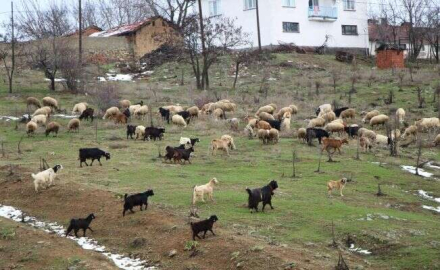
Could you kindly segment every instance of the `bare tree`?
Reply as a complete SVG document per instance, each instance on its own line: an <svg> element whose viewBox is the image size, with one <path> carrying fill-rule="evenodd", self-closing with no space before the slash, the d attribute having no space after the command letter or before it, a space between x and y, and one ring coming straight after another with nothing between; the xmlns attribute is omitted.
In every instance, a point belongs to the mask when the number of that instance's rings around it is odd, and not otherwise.
<svg viewBox="0 0 440 270"><path fill-rule="evenodd" d="M436 61L436 63L440 63L440 2L433 0L428 0L430 8L428 10L426 18L426 24L427 24L425 29L424 34L425 39L430 46L431 53Z"/></svg>
<svg viewBox="0 0 440 270"><path fill-rule="evenodd" d="M0 47L0 59L3 63L7 75L9 86L9 93L13 93L13 80L15 68L15 47L16 42L14 30L15 30L13 4L11 1L11 20L10 24L6 26L10 35L6 34L3 38L6 42L9 41L10 46Z"/></svg>
<svg viewBox="0 0 440 270"><path fill-rule="evenodd" d="M196 1L194 0L166 0L162 1L152 0L145 0L145 1L152 12L155 16L161 16L170 21L180 28L184 28L187 20L190 14L189 14L191 9L194 5Z"/></svg>
<svg viewBox="0 0 440 270"><path fill-rule="evenodd" d="M148 5L145 4L145 0L98 0L96 9L99 15L99 22L101 27L106 28L110 28L118 26L125 24L130 24L141 21L151 16L152 12Z"/></svg>

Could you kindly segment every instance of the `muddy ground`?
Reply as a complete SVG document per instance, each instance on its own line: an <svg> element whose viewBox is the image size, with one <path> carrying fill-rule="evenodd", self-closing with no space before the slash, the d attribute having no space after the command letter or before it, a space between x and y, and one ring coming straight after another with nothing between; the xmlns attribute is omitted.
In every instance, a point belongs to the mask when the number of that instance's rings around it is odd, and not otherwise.
<svg viewBox="0 0 440 270"><path fill-rule="evenodd" d="M338 250L332 248L322 249L305 244L301 246L274 245L223 226L220 220L214 227L217 236L208 235L206 239L199 241L196 250L184 251L185 245L192 239L187 217L155 203L152 196L148 211L140 212L137 208L135 213L122 217L122 198L117 194L72 183L60 183L42 193L36 194L30 177L30 170L20 167L14 169L15 175L9 175L7 168L3 167L0 176L0 204L14 206L43 221L55 221L65 226L72 217L84 217L93 212L97 218L92 223L93 233L87 234L107 247L110 251L142 259L152 266L157 266L161 269L318 269L332 269L338 262ZM54 236L26 228L20 225L18 229L29 245L37 245L40 240L52 243L58 240ZM349 265L366 265L362 258L342 250L345 259ZM0 252L0 261L9 261L8 255L13 265L23 254L15 254ZM95 269L93 258L101 255L88 251L86 255L92 262L85 269ZM62 253L63 247L76 245L63 238L56 250ZM79 247L67 249L72 251L72 255L83 252ZM102 264L98 269L111 269L109 261ZM54 255L49 248L46 256L48 260ZM173 256L169 256L172 250L178 252ZM6 240L1 240L0 245L4 245ZM3 265L1 269L10 269ZM40 253L45 254L44 249Z"/></svg>

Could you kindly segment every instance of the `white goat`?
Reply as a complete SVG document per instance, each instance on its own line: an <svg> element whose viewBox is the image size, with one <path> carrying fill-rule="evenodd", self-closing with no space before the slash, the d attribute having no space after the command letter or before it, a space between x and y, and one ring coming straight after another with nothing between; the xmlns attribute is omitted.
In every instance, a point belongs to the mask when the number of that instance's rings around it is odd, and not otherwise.
<svg viewBox="0 0 440 270"><path fill-rule="evenodd" d="M193 192L193 204L197 204L196 203L199 198L202 202L205 202L204 197L205 194L207 194L209 199L214 202L213 197L213 190L215 185L218 184L218 180L216 178L212 178L207 184L198 186L195 186Z"/></svg>
<svg viewBox="0 0 440 270"><path fill-rule="evenodd" d="M41 188L47 188L53 185L54 185L54 180L57 175L57 173L64 167L61 165L57 165L52 168L50 168L36 174L31 174L31 175L34 180L35 191L38 193Z"/></svg>

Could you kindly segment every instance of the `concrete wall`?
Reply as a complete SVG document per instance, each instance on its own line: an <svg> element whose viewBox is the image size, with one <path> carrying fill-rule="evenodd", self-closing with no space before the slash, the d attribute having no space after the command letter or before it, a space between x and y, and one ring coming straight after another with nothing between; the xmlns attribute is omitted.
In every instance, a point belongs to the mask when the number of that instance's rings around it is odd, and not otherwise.
<svg viewBox="0 0 440 270"><path fill-rule="evenodd" d="M263 46L271 45L276 45L280 42L288 43L292 42L300 46L310 46L317 47L323 44L326 35L330 36L328 43L328 47L343 48L368 48L368 18L366 1L356 1L356 7L354 11L348 11L344 10L343 1L329 0L320 0L320 6L337 6L338 18L333 21L321 21L311 20L308 15L308 1L300 0L296 0L295 7L283 7L283 0L259 0L260 14L261 37ZM238 26L242 26L245 32L250 33L252 43L254 47L258 45L257 39L256 16L255 9L249 10L244 10L244 0L220 0L220 5L221 15L225 17L235 18ZM282 27L282 22L298 22L300 30L299 33L284 33ZM353 36L342 35L342 25L357 25L359 35ZM204 0L203 5L204 15L209 17L209 0Z"/></svg>

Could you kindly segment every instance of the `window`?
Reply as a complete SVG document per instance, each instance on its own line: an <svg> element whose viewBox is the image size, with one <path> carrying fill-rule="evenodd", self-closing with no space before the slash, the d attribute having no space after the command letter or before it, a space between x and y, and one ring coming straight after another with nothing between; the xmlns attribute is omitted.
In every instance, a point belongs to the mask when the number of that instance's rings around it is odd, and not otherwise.
<svg viewBox="0 0 440 270"><path fill-rule="evenodd" d="M342 34L345 35L358 35L357 26L355 25L342 25Z"/></svg>
<svg viewBox="0 0 440 270"><path fill-rule="evenodd" d="M355 10L355 0L344 0L343 2L344 6L344 10Z"/></svg>
<svg viewBox="0 0 440 270"><path fill-rule="evenodd" d="M221 1L219 0L210 0L209 3L209 14L212 18L212 16L217 16L221 15L220 4Z"/></svg>
<svg viewBox="0 0 440 270"><path fill-rule="evenodd" d="M299 33L299 23L289 22L283 22L283 32L292 33Z"/></svg>
<svg viewBox="0 0 440 270"><path fill-rule="evenodd" d="M309 7L319 7L319 0L309 0Z"/></svg>
<svg viewBox="0 0 440 270"><path fill-rule="evenodd" d="M246 10L251 9L255 9L256 7L256 0L244 0L244 9Z"/></svg>
<svg viewBox="0 0 440 270"><path fill-rule="evenodd" d="M283 0L283 7L295 7L295 0Z"/></svg>

